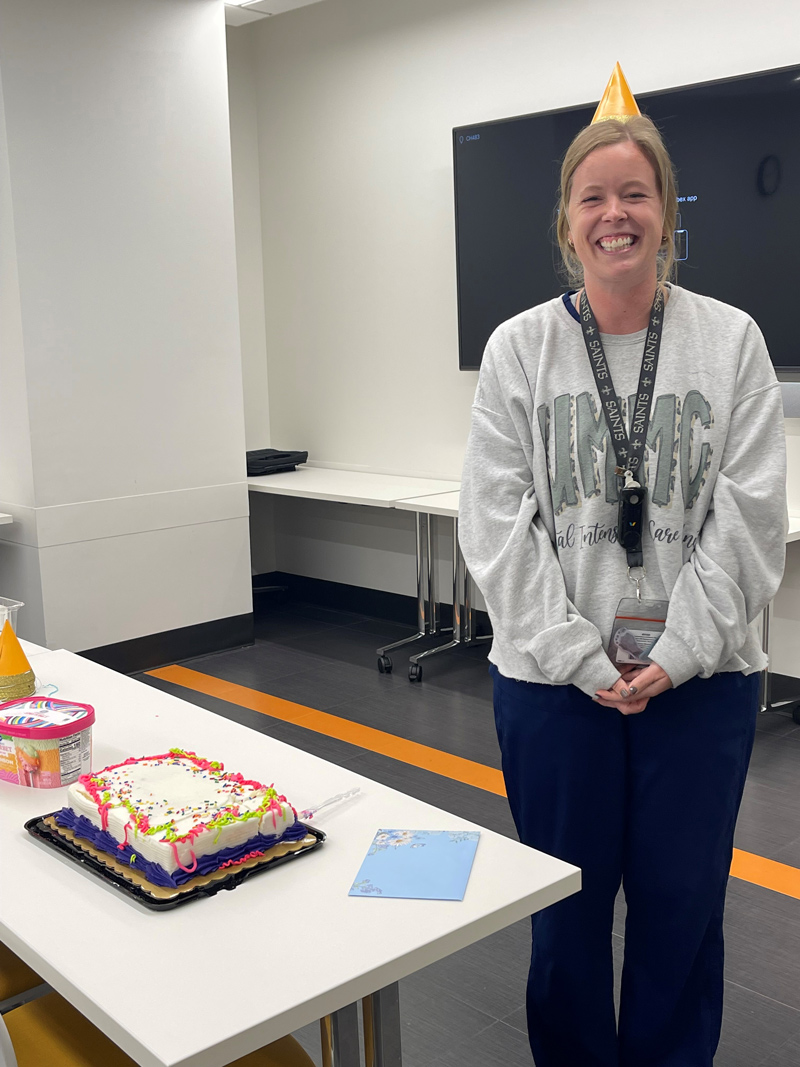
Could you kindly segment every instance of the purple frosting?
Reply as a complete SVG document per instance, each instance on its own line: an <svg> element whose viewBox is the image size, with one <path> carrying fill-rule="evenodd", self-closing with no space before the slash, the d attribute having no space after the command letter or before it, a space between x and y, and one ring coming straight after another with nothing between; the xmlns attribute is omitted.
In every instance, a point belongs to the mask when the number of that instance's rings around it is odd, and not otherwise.
<svg viewBox="0 0 800 1067"><path fill-rule="evenodd" d="M305 826L297 820L280 835L256 835L240 846L223 849L215 853L197 857L197 869L189 873L179 868L171 875L161 865L148 861L139 855L131 845L126 845L121 848L115 838L106 831L98 828L88 818L76 814L71 808L63 808L54 816L58 825L71 830L76 836L86 840L95 848L109 854L119 862L126 862L133 868L141 872L152 884L166 888L176 888L194 877L211 873L230 860L240 860L254 850L265 851L282 842L296 842L303 839L307 832Z"/></svg>

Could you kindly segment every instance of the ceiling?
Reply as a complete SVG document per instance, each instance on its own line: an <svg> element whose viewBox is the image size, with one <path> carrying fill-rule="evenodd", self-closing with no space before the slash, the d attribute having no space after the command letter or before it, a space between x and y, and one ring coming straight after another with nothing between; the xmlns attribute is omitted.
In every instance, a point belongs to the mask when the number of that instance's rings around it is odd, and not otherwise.
<svg viewBox="0 0 800 1067"><path fill-rule="evenodd" d="M297 8L320 2L322 0L245 0L245 3L239 4L226 2L225 7L226 25L239 26L270 16L278 15Z"/></svg>

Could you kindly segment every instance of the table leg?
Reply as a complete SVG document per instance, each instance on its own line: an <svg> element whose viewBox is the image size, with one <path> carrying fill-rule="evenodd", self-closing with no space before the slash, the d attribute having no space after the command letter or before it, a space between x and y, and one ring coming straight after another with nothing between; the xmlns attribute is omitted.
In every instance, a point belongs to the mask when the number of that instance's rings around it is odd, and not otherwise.
<svg viewBox="0 0 800 1067"><path fill-rule="evenodd" d="M458 646L462 641L461 631L462 623L462 618L459 606L459 598L457 593L460 553L457 546L457 520L454 519L453 562L453 639L446 643L413 655L409 659L410 664L409 676L412 681L420 679L421 675L420 661Z"/></svg>
<svg viewBox="0 0 800 1067"><path fill-rule="evenodd" d="M767 665L761 676L760 699L760 711L763 712L770 709L771 687L770 666L768 662ZM762 613L762 649L769 658L769 637L771 605L767 604Z"/></svg>
<svg viewBox="0 0 800 1067"><path fill-rule="evenodd" d="M430 620L428 614L428 605L430 590L429 586L430 532L428 515L424 513L417 513L416 520L416 561L418 632L423 635L429 632Z"/></svg>
<svg viewBox="0 0 800 1067"><path fill-rule="evenodd" d="M428 618L429 622L428 629L429 634L437 634L440 624L438 599L436 594L435 565L434 516L427 514L427 543L426 547L427 575Z"/></svg>
<svg viewBox="0 0 800 1067"><path fill-rule="evenodd" d="M374 993L363 1002L366 1061L367 1067L402 1067L400 1008L399 1003L399 985L395 983Z"/></svg>
<svg viewBox="0 0 800 1067"><path fill-rule="evenodd" d="M450 628L441 629L435 587L435 557L433 541L433 525L432 516L419 511L416 515L416 568L417 590L417 612L418 632L412 636L379 648L375 651L379 659L379 670L387 672L391 670L391 662L387 654L401 647L432 635L450 632Z"/></svg>
<svg viewBox="0 0 800 1067"><path fill-rule="evenodd" d="M475 619L470 597L470 588L471 580L458 540L458 520L453 518L453 640L410 657L410 677L414 680L419 680L419 672L413 678L411 671L418 670L420 661L462 645L468 645L492 640L492 635L475 636Z"/></svg>
<svg viewBox="0 0 800 1067"><path fill-rule="evenodd" d="M475 612L471 602L472 582L458 540L458 520L455 518L453 529L453 552L458 561L456 572L458 587L460 591L461 636L461 643L468 644L490 641L494 638L492 634L477 636Z"/></svg>
<svg viewBox="0 0 800 1067"><path fill-rule="evenodd" d="M322 1067L332 1067L333 1063L333 1050L332 1021L331 1016L325 1016L320 1019L320 1035L322 1059Z"/></svg>
<svg viewBox="0 0 800 1067"><path fill-rule="evenodd" d="M358 1007L355 1002L320 1020L323 1067L361 1067L360 1041L358 1015Z"/></svg>
<svg viewBox="0 0 800 1067"><path fill-rule="evenodd" d="M0 1001L0 1014L4 1014L33 1000L52 992L52 988L48 983L43 983L37 986L19 993L4 1000ZM2 1057L0 1057L0 1064L2 1061Z"/></svg>
<svg viewBox="0 0 800 1067"><path fill-rule="evenodd" d="M362 999L362 1012L363 1034L365 1058L365 1067L375 1067L375 1047L373 1018L372 995L369 995Z"/></svg>
<svg viewBox="0 0 800 1067"><path fill-rule="evenodd" d="M798 697L777 701L772 701L772 685L770 665L768 664L761 676L760 699L760 712L766 712L798 704ZM771 613L773 604L769 603L765 608L762 614L762 650L769 659Z"/></svg>
<svg viewBox="0 0 800 1067"><path fill-rule="evenodd" d="M458 519L454 517L452 529L453 583L453 634L454 642L463 642L465 635L465 626L467 621L465 615L466 602L468 598L467 590L468 574L458 540Z"/></svg>

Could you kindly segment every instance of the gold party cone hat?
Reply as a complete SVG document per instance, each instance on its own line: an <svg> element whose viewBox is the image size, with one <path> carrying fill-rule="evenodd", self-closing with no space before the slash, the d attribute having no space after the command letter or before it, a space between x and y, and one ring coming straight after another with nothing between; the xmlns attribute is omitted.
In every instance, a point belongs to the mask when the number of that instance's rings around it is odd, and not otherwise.
<svg viewBox="0 0 800 1067"><path fill-rule="evenodd" d="M612 120L627 122L630 118L642 114L632 94L618 61L617 62L592 120L592 124L603 121Z"/></svg>
<svg viewBox="0 0 800 1067"><path fill-rule="evenodd" d="M0 634L0 701L6 701L35 694L35 677L30 665L9 621L6 620Z"/></svg>

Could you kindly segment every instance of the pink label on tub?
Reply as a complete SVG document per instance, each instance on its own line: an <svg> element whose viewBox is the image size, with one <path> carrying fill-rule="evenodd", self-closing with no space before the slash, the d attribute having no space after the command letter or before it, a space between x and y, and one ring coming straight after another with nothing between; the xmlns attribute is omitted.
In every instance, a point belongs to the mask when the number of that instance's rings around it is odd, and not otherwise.
<svg viewBox="0 0 800 1067"><path fill-rule="evenodd" d="M0 736L0 780L35 788L54 788L70 784L91 771L91 727L62 738L45 741Z"/></svg>

